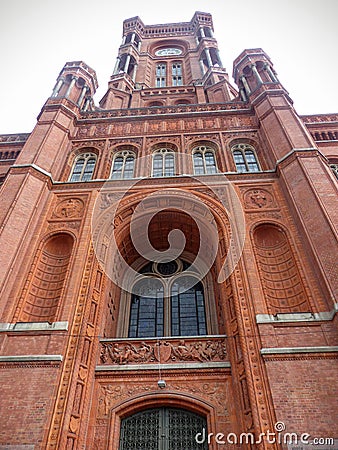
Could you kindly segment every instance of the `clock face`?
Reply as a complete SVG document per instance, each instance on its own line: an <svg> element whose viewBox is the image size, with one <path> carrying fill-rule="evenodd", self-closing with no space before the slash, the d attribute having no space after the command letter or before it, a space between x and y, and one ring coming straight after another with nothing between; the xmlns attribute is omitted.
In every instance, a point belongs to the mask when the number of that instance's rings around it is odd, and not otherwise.
<svg viewBox="0 0 338 450"><path fill-rule="evenodd" d="M155 55L158 56L169 56L180 55L182 52L183 51L177 48L164 48L157 51L156 51Z"/></svg>

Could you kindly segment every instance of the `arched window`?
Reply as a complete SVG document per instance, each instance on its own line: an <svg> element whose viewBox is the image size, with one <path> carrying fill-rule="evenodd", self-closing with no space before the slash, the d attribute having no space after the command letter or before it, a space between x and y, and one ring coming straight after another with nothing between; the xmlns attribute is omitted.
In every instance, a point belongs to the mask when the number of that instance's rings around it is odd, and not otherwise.
<svg viewBox="0 0 338 450"><path fill-rule="evenodd" d="M248 172L259 172L260 170L257 158L254 149L251 145L247 144L237 144L232 147L232 151L234 160L236 167L237 172L241 173Z"/></svg>
<svg viewBox="0 0 338 450"><path fill-rule="evenodd" d="M175 156L173 151L169 149L165 148L161 148L154 153L153 157L153 161L152 176L155 177L167 177L175 175Z"/></svg>
<svg viewBox="0 0 338 450"><path fill-rule="evenodd" d="M115 154L112 167L111 179L124 179L133 178L134 174L135 156L132 152L126 150Z"/></svg>
<svg viewBox="0 0 338 450"><path fill-rule="evenodd" d="M93 175L97 158L95 154L92 153L80 154L76 159L75 162L70 179L71 182L86 181L91 180Z"/></svg>
<svg viewBox="0 0 338 450"><path fill-rule="evenodd" d="M133 338L161 337L166 336L201 336L207 334L206 311L203 284L193 276L180 274L183 267L181 262L172 261L167 263L147 265L148 269L147 277L134 286L130 305L129 318L128 337ZM173 275L177 275L170 284L165 283L165 278Z"/></svg>
<svg viewBox="0 0 338 450"><path fill-rule="evenodd" d="M142 411L122 419L121 421L119 450L141 449L158 450L183 449L186 450L206 450L208 447L206 438L205 442L201 443L196 440L196 435L202 436L203 431L207 437L207 425L206 418L197 414L187 410L169 407L163 407Z"/></svg>
<svg viewBox="0 0 338 450"><path fill-rule="evenodd" d="M215 157L214 152L210 147L204 146L198 146L193 151L194 175L207 174L213 174L217 173L217 169Z"/></svg>

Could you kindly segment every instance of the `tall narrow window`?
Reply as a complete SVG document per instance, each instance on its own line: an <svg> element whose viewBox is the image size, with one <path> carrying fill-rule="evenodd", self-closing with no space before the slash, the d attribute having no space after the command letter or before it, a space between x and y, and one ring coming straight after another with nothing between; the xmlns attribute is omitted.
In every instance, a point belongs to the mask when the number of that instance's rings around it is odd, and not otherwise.
<svg viewBox="0 0 338 450"><path fill-rule="evenodd" d="M161 337L164 333L164 295L163 286L161 282L155 278L150 278L145 282L141 282L134 287L134 294L132 295L131 302L129 325L129 331L128 336L132 338L145 337Z"/></svg>
<svg viewBox="0 0 338 450"><path fill-rule="evenodd" d="M181 63L173 63L172 68L172 86L179 86L183 84L182 75L182 67Z"/></svg>
<svg viewBox="0 0 338 450"><path fill-rule="evenodd" d="M256 155L253 147L248 144L236 144L232 149L234 161L235 163L237 172L241 173L248 172L259 172L260 170Z"/></svg>
<svg viewBox="0 0 338 450"><path fill-rule="evenodd" d="M96 162L96 155L91 153L86 153L88 154L83 154L78 156L75 162L70 180L70 181L74 182L81 181L86 181L91 180L93 175Z"/></svg>
<svg viewBox="0 0 338 450"><path fill-rule="evenodd" d="M134 174L135 156L132 152L128 151L124 151L115 155L113 162L112 172L111 175L111 179L124 179L133 178Z"/></svg>
<svg viewBox="0 0 338 450"><path fill-rule="evenodd" d="M171 336L189 336L206 335L206 321L203 288L202 284L199 282L192 287L186 290L186 285L192 285L192 280L188 277L182 277L173 283L171 294Z"/></svg>
<svg viewBox="0 0 338 450"><path fill-rule="evenodd" d="M156 151L153 156L153 164L152 177L169 177L175 175L175 158L174 153L169 149L163 148Z"/></svg>
<svg viewBox="0 0 338 450"><path fill-rule="evenodd" d="M214 152L211 148L204 146L200 146L195 148L193 152L194 174L198 175L203 174L212 174L217 173L217 169Z"/></svg>
<svg viewBox="0 0 338 450"><path fill-rule="evenodd" d="M161 63L156 66L156 87L165 87L166 85L166 64Z"/></svg>

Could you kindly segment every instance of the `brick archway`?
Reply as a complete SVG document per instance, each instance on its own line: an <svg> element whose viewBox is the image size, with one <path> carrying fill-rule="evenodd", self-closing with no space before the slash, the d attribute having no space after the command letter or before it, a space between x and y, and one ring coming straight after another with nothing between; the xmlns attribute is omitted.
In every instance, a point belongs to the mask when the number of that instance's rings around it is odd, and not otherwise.
<svg viewBox="0 0 338 450"><path fill-rule="evenodd" d="M160 410L160 415L165 415L164 411L177 411L185 413L190 417L194 417L202 419L196 423L201 425L195 433L202 432L204 425L206 430L216 427L216 415L213 406L208 402L202 399L199 399L184 395L178 395L174 392L162 393L155 392L139 397L133 398L128 401L116 406L111 412L110 421L109 441L108 448L111 450L119 450L121 434L121 427L124 420L147 411ZM213 449L212 445L209 449ZM196 448L192 446L191 449ZM202 446L197 448L203 448Z"/></svg>

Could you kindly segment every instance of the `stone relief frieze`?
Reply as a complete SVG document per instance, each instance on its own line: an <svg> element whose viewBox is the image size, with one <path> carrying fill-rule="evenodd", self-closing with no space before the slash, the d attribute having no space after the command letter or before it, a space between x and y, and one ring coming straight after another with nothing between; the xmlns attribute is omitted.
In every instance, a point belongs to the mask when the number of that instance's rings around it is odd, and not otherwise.
<svg viewBox="0 0 338 450"><path fill-rule="evenodd" d="M54 231L52 232L59 230L67 230L78 231L80 228L81 222L79 221L69 221L65 222L64 221L60 222L57 222L49 223L47 229L47 231L48 233Z"/></svg>
<svg viewBox="0 0 338 450"><path fill-rule="evenodd" d="M183 121L181 120L168 120L165 124L167 132L168 131L179 131L183 129Z"/></svg>
<svg viewBox="0 0 338 450"><path fill-rule="evenodd" d="M81 140L83 141L78 141L73 143L72 150L81 149L81 148L85 149L91 148L104 149L105 145L105 141L103 140Z"/></svg>
<svg viewBox="0 0 338 450"><path fill-rule="evenodd" d="M83 125L79 128L78 129L76 134L76 138L81 138L79 139L87 138L91 136L91 133L92 125Z"/></svg>
<svg viewBox="0 0 338 450"><path fill-rule="evenodd" d="M266 220L271 219L279 221L281 221L283 217L281 213L276 211L270 212L264 212L254 213L252 210L251 213L247 215L246 220L249 222L256 222L262 220Z"/></svg>
<svg viewBox="0 0 338 450"><path fill-rule="evenodd" d="M110 129L110 125L107 123L102 123L94 126L94 136L97 137L105 136L109 135Z"/></svg>
<svg viewBox="0 0 338 450"><path fill-rule="evenodd" d="M227 357L226 350L225 341L221 339L212 339L208 340L190 341L183 340L175 341L145 342L147 341L137 342L101 342L100 360L102 364L114 364L123 365L128 364L151 363L200 362L224 361Z"/></svg>

